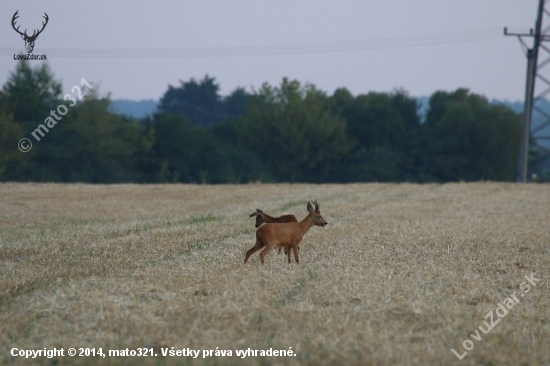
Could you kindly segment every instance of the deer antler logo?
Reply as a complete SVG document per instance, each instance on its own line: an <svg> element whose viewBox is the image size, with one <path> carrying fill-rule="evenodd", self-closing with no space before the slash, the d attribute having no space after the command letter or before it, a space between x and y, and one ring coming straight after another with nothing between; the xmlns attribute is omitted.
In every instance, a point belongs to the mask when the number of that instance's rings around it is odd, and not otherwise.
<svg viewBox="0 0 550 366"><path fill-rule="evenodd" d="M43 23L42 29L38 30L34 30L33 34L31 36L27 35L27 30L24 32L19 31L19 25L16 29L16 20L19 16L17 10L12 19L12 26L15 31L20 34L22 38L25 42L25 47L28 53L32 53L34 48L35 42L39 34L43 31L47 24L49 19L47 12L43 18L45 18L45 22L41 22Z"/></svg>

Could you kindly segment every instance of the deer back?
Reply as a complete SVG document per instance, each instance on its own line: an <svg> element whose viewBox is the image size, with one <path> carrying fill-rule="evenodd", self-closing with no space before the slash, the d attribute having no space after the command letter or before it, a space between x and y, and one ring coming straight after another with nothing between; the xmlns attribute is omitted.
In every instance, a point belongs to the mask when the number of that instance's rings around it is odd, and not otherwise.
<svg viewBox="0 0 550 366"><path fill-rule="evenodd" d="M262 224L267 223L281 223L298 222L295 216L293 215L284 215L276 218L268 215L259 209L256 209L256 212L252 213L249 217L256 217L256 221L255 226L257 228L261 226Z"/></svg>

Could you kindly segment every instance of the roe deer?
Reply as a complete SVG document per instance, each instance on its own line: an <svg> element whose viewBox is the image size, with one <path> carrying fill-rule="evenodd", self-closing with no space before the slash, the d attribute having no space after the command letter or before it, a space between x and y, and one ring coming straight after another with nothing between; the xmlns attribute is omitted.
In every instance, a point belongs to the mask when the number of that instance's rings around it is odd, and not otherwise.
<svg viewBox="0 0 550 366"><path fill-rule="evenodd" d="M299 244L303 236L312 226L325 226L328 224L321 215L320 210L320 206L316 201L312 203L308 201L307 208L309 215L300 222L282 223L278 224L272 223L267 223L256 230L256 242L254 247L247 251L244 262L246 263L251 255L260 249L264 248L260 254L261 263L264 264L265 255L275 248L287 247L291 248L294 254L296 263L299 264L299 251L298 253ZM291 262L291 255L289 249L287 255L289 265Z"/></svg>
<svg viewBox="0 0 550 366"><path fill-rule="evenodd" d="M256 212L252 213L249 217L256 216L256 221L255 228L261 227L260 226L265 223L281 223L298 222L294 215L283 215L277 218L270 216L266 214L260 209L256 209ZM285 254L287 254L290 249L287 247L285 247ZM281 252L281 247L279 247L279 255Z"/></svg>

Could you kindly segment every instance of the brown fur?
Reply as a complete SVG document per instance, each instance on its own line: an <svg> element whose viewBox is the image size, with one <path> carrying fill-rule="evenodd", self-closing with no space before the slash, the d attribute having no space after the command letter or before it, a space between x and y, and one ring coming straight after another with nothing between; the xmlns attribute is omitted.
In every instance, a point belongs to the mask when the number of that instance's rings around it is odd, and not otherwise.
<svg viewBox="0 0 550 366"><path fill-rule="evenodd" d="M268 215L259 209L256 209L256 212L252 213L249 217L251 217L255 216L256 218L256 222L255 226L256 228L260 227L263 223L281 223L298 222L295 216L293 215L284 215L276 218Z"/></svg>
<svg viewBox="0 0 550 366"><path fill-rule="evenodd" d="M266 214L260 209L256 209L256 212L252 213L249 217L256 216L256 222L255 226L256 228L260 227L263 223L281 223L298 222L294 215L283 215L279 217L273 217ZM291 248L285 247L284 251L286 255ZM282 248L279 247L278 252L280 254Z"/></svg>
<svg viewBox="0 0 550 366"><path fill-rule="evenodd" d="M326 226L327 223L322 216L319 209L320 205L316 202L311 203L308 201L307 208L309 215L300 222L280 223L281 224L267 223L259 228L256 232L256 242L253 248L247 251L244 262L246 263L251 255L263 248L260 257L263 266L265 257L271 250L277 248L287 247L293 250L296 263L299 263L299 244L302 238L309 229L313 226ZM291 264L291 257L290 250L287 250L288 264Z"/></svg>

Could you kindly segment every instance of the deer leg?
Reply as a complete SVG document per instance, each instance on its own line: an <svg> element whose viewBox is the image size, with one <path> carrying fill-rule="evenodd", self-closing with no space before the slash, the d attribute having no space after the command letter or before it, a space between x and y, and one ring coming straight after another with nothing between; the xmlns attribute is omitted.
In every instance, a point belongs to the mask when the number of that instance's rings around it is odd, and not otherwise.
<svg viewBox="0 0 550 366"><path fill-rule="evenodd" d="M299 264L299 247L297 246L293 246L292 248L294 255L296 263ZM289 253L289 258L290 256L290 251Z"/></svg>
<svg viewBox="0 0 550 366"><path fill-rule="evenodd" d="M260 257L262 265L264 264L264 259L267 254L272 250L273 250L273 247L269 245L266 245L264 249L260 252Z"/></svg>
<svg viewBox="0 0 550 366"><path fill-rule="evenodd" d="M291 252L290 247L285 247L285 252L287 255L289 265L290 265L292 260L291 259Z"/></svg>
<svg viewBox="0 0 550 366"><path fill-rule="evenodd" d="M278 250L278 254L281 254L281 251L282 247L279 247ZM286 251L285 249L285 253L286 255Z"/></svg>
<svg viewBox="0 0 550 366"><path fill-rule="evenodd" d="M262 248L265 245L261 241L257 239L256 243L254 247L247 251L244 262L246 264L250 256Z"/></svg>

